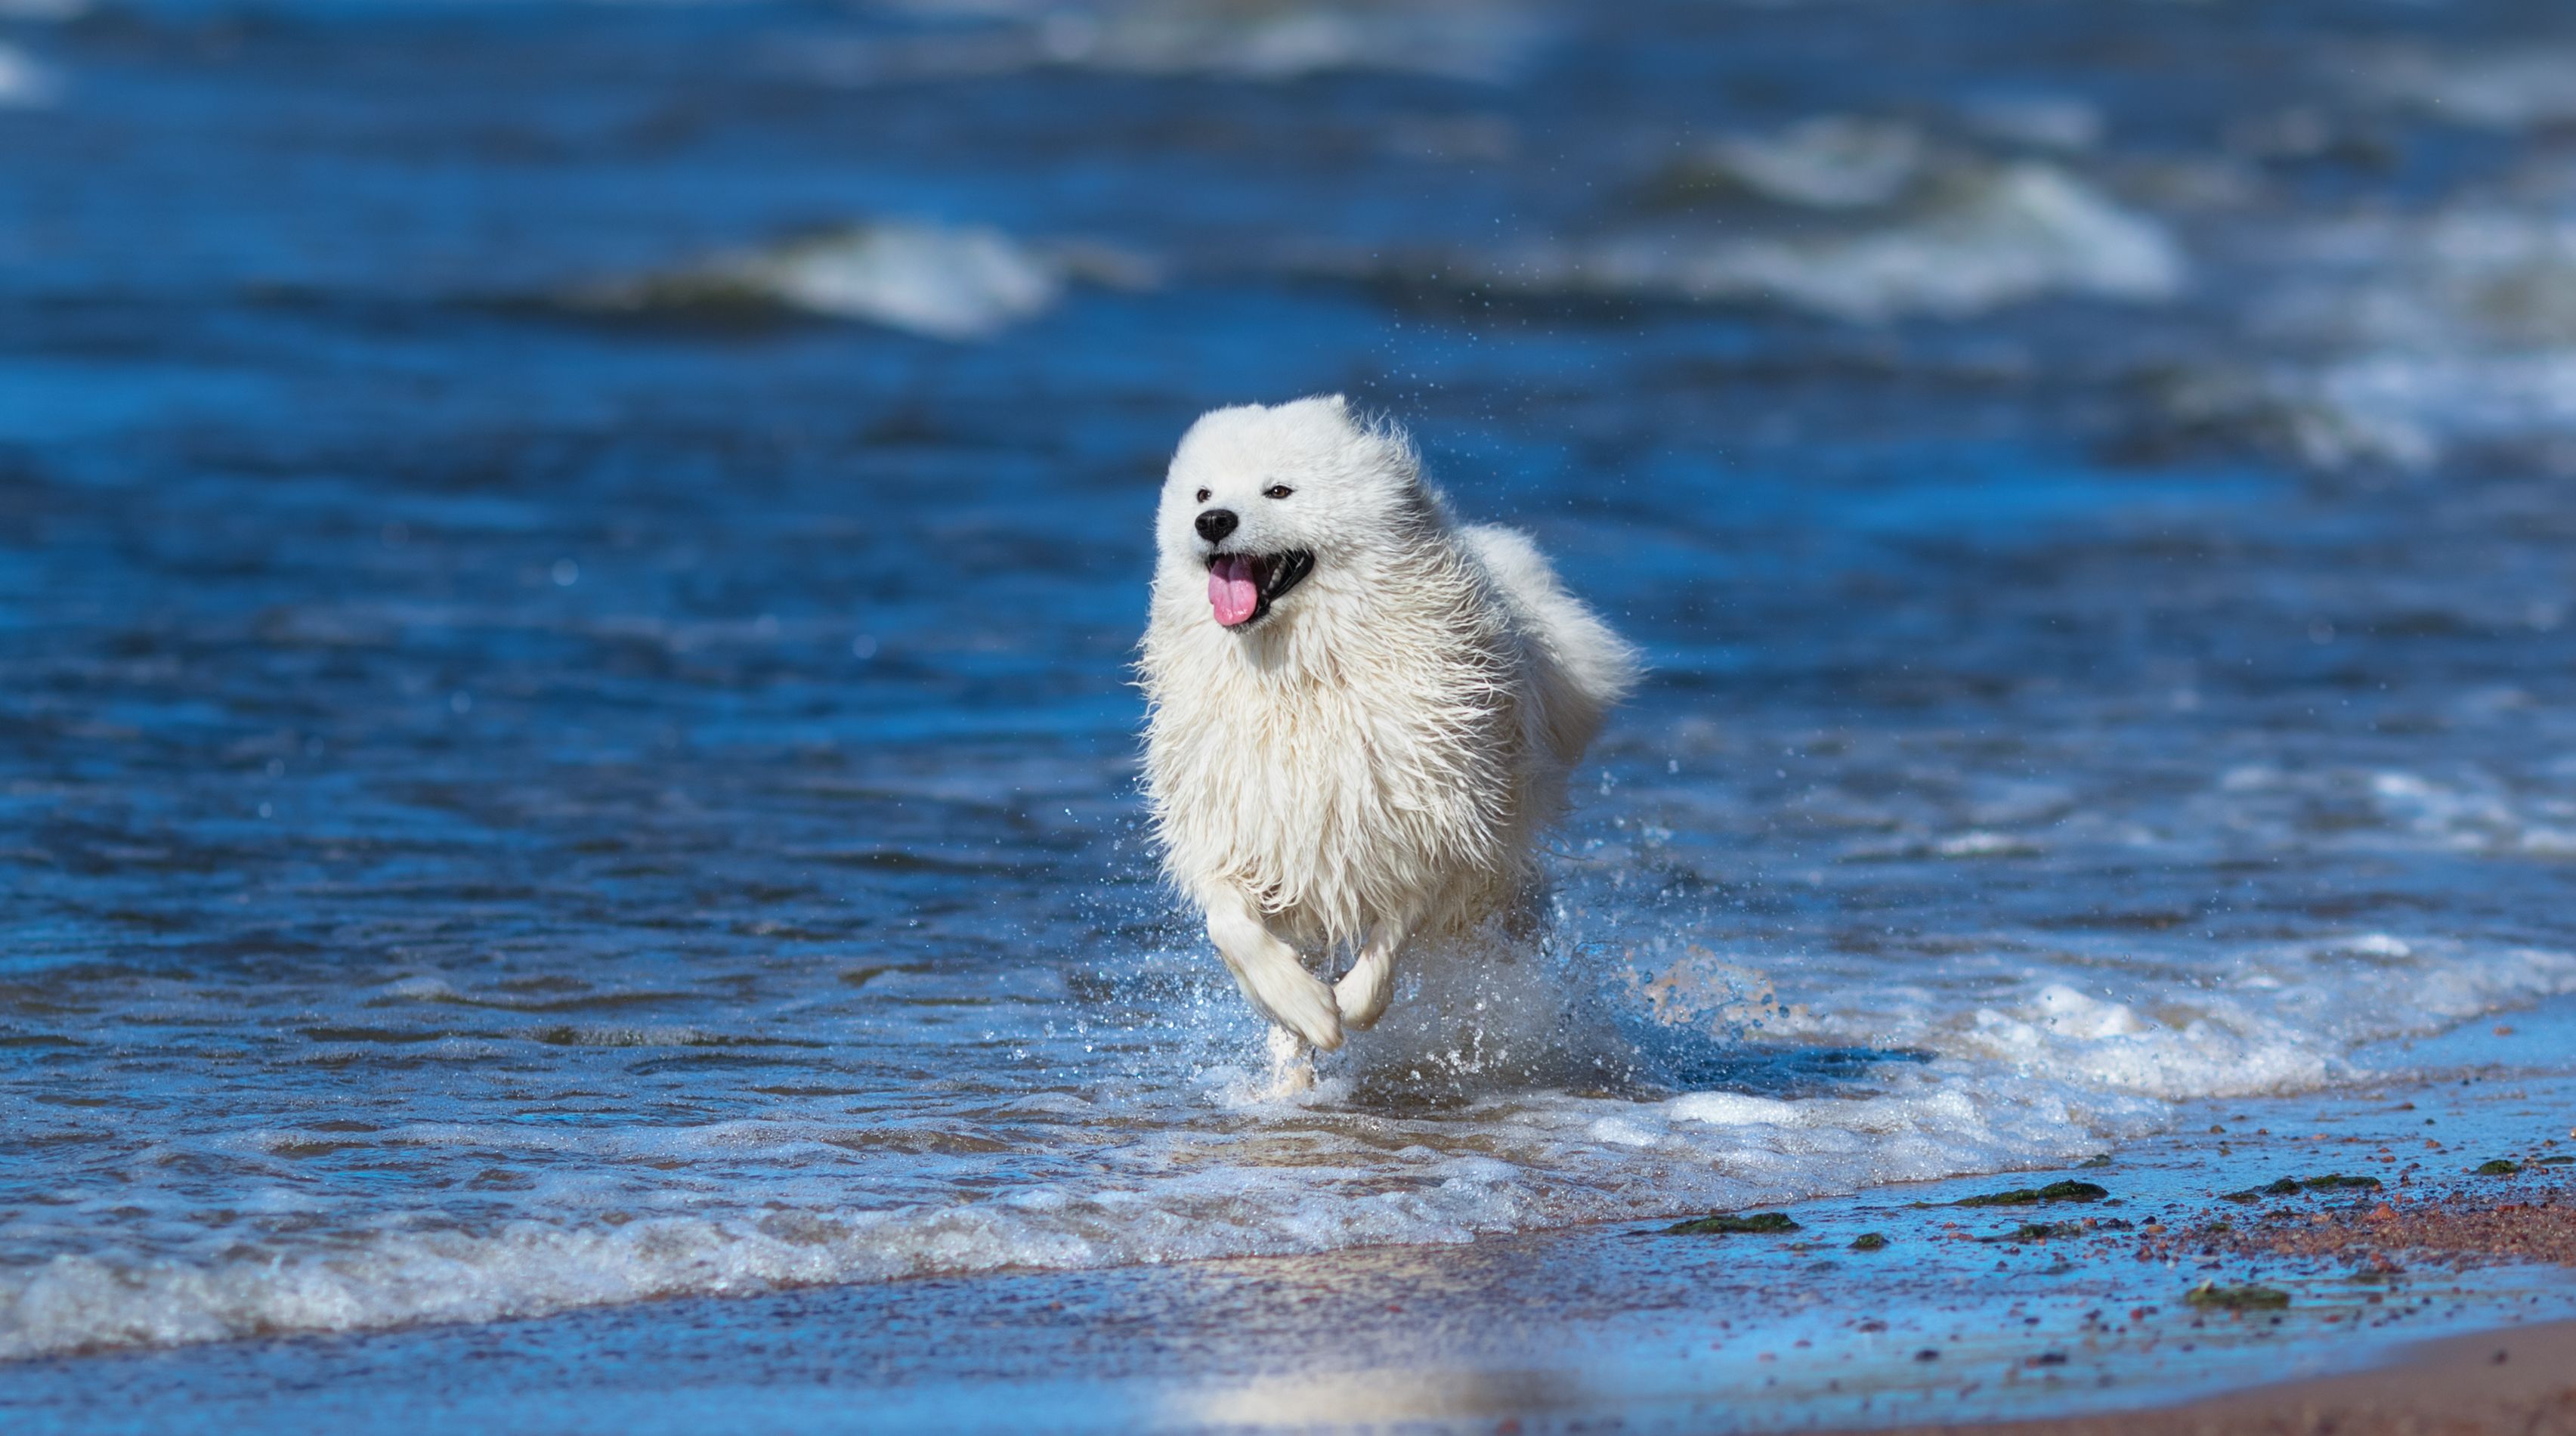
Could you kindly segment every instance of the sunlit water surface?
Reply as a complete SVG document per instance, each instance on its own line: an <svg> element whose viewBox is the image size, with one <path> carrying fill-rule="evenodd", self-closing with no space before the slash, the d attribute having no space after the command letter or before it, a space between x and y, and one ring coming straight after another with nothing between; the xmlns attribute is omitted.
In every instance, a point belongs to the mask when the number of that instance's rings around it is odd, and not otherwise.
<svg viewBox="0 0 2576 1436"><path fill-rule="evenodd" d="M1431 1242L2069 1162L2167 1128L2196 1099L2287 1097L2406 1071L2403 1038L2576 989L2566 909L2576 830L2568 485L2576 482L2576 106L2550 81L2576 33L2554 5L1811 4L1776 7L968 7L172 4L0 8L0 1074L0 1356L525 1314L668 1294ZM1162 457L1201 407L1338 388L1412 422L1460 510L1529 526L1655 669L1581 774L1545 938L1416 968L1397 1019L1331 1060L1311 1101L1255 1101L1259 1030L1164 892L1138 824L1133 655Z"/></svg>

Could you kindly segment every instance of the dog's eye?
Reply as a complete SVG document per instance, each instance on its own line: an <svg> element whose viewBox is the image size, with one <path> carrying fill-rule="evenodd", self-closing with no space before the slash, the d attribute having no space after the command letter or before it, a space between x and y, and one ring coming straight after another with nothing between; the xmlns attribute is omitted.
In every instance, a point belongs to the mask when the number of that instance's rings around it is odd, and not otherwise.
<svg viewBox="0 0 2576 1436"><path fill-rule="evenodd" d="M1272 485L1264 491L1264 496L1270 499L1279 500L1289 497L1294 491L1287 485Z"/></svg>
<svg viewBox="0 0 2576 1436"><path fill-rule="evenodd" d="M1203 488L1196 491L1195 502L1205 503L1210 497L1210 490Z"/></svg>

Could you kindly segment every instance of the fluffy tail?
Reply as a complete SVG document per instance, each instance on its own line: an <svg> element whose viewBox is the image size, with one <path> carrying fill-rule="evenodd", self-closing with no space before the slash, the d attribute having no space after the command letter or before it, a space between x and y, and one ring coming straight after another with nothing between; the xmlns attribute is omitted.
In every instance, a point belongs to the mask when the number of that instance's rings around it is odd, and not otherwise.
<svg viewBox="0 0 2576 1436"><path fill-rule="evenodd" d="M1460 528L1459 541L1483 568L1526 639L1536 665L1542 704L1541 727L1558 760L1571 768L1597 734L1609 709L1633 688L1641 671L1637 652L1590 609L1566 591L1548 561L1528 536L1514 529L1479 525Z"/></svg>

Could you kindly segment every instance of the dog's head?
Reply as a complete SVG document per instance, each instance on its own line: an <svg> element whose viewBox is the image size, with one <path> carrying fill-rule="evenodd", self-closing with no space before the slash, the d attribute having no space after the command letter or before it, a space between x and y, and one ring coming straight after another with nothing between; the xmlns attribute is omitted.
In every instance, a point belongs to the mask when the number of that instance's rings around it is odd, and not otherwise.
<svg viewBox="0 0 2576 1436"><path fill-rule="evenodd" d="M1163 490L1156 527L1163 581L1177 585L1203 573L1212 622L1246 632L1261 624L1311 577L1368 565L1395 550L1430 517L1433 503L1420 484L1418 460L1400 432L1354 420L1343 397L1335 394L1272 406L1238 406L1209 411L1186 432L1176 451Z"/></svg>

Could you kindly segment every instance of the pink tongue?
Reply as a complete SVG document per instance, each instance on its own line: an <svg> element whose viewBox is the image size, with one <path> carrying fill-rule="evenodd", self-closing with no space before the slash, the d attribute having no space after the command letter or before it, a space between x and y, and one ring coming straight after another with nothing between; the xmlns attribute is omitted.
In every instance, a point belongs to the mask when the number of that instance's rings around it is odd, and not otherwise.
<svg viewBox="0 0 2576 1436"><path fill-rule="evenodd" d="M1249 621L1258 605L1258 590L1253 578L1253 566L1249 557L1227 556L1217 560L1210 570L1208 594L1216 620L1223 626L1231 627Z"/></svg>

